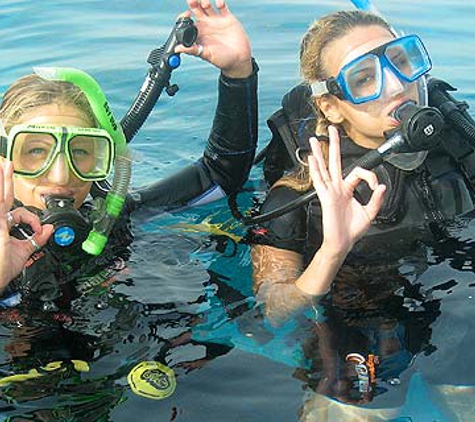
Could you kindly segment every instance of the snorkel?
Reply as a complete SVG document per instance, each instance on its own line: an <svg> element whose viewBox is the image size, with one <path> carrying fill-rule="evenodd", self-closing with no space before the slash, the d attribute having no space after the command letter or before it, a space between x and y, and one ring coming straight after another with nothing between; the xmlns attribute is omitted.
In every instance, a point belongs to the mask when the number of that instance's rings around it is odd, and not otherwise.
<svg viewBox="0 0 475 422"><path fill-rule="evenodd" d="M151 51L147 62L151 65L139 93L131 106L121 121L121 125L123 129L127 142L131 140L141 127L149 115L164 89L169 96L174 96L179 88L177 84L170 85L171 72L181 65L180 53L175 53L176 45L182 44L189 48L196 40L198 31L191 18L182 17L177 20L164 45Z"/></svg>
<svg viewBox="0 0 475 422"><path fill-rule="evenodd" d="M363 11L381 16L383 15L380 12L373 3L372 4L370 0L351 0L351 1L356 8L362 11Z"/></svg>
<svg viewBox="0 0 475 422"><path fill-rule="evenodd" d="M129 187L131 175L131 164L126 141L121 125L116 122L105 95L97 82L89 75L84 72L74 68L52 67L37 67L33 69L37 75L45 79L50 80L69 82L81 89L89 103L100 128L105 129L113 139L115 147L115 164L114 177L111 190L107 194L105 199L99 198L94 198L93 227L88 236L82 245L82 249L89 254L96 256L102 253L115 222L121 213Z"/></svg>

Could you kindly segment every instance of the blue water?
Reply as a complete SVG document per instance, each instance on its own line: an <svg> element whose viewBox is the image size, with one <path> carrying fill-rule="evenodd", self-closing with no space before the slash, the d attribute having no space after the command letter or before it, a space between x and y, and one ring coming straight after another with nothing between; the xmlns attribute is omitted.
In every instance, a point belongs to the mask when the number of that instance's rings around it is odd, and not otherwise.
<svg viewBox="0 0 475 422"><path fill-rule="evenodd" d="M202 297L216 289L216 273L229 278L244 294L249 293L250 273L246 248L239 248L236 258L224 260L206 233L184 231L170 226L179 223L194 225L207 219L228 224L231 231L242 234L229 215L223 200L214 206L173 216L162 216L149 222L136 222L137 236L129 275L119 279L115 292L116 308L103 306L100 298L81 305L91 316L88 322L76 324L69 332L51 333L39 328L25 332L20 329L0 328L0 363L15 361L17 373L26 373L40 362L62 360L66 349L83 352L92 369L77 382L78 373L52 380L48 385L32 384L12 392L16 408L41 420L99 420L128 421L296 421L304 399L304 385L294 368L281 363L277 357L267 358L246 349L246 345L229 350L199 367L205 352L204 347L190 343L164 352L165 341L185 333L192 323L193 316L208 306ZM2 0L0 7L0 91L4 91L13 80L30 72L33 66L57 65L78 67L92 74L102 85L118 118L125 113L140 86L147 68L146 60L149 51L164 43L176 15L184 9L184 0L141 0L117 1L93 0ZM210 127L216 100L216 70L194 58L184 57L182 66L172 76L181 89L173 99L164 95L144 127L133 142L135 166L133 184L137 186L152 182L181 168L201 156ZM351 6L349 1L281 0L230 0L230 7L243 22L251 39L254 54L260 64L259 113L260 146L270 138L264 120L279 106L282 95L299 80L297 54L300 37L314 18L322 14ZM416 32L425 41L434 61L434 75L447 79L460 90L458 98L467 101L475 111L475 85L472 78L475 65L475 3L464 1L400 1L380 0L376 4L393 25L407 33ZM126 374L133 363L153 359L159 351L166 354L166 361L178 374L178 389L170 398L155 402L133 394L127 386ZM412 378L404 411L417 422L442 420L436 396L429 396L418 378ZM469 286L473 279L473 273L454 270L446 260L425 273L426 281L456 278L461 285ZM473 407L468 399L455 395L452 414L453 420L473 420ZM447 308L465 309L471 305L471 288L465 287L456 297L445 294ZM451 338L436 338L434 343L444 350L465 334L454 331ZM88 396L95 416L79 416L78 403L87 401ZM56 409L56 416L42 419L40 409ZM250 185L259 186L260 169L252 172ZM472 347L470 356L453 354L453 360L474 360ZM93 347L87 335L100 339L101 347ZM470 239L475 229L469 225L462 234ZM216 315L216 327L220 328L220 315ZM0 413L11 410L4 403ZM182 362L194 361L195 368ZM464 317L460 311L453 320Z"/></svg>

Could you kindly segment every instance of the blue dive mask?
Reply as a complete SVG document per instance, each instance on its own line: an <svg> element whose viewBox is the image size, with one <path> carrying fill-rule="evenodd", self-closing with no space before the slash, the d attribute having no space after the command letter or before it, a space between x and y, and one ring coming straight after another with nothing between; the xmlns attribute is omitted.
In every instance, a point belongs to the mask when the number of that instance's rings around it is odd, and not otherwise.
<svg viewBox="0 0 475 422"><path fill-rule="evenodd" d="M431 69L432 65L428 52L419 37L415 35L408 35L391 41L378 47L356 58L344 66L336 77L331 77L323 81L317 81L311 85L313 95L318 96L326 94L332 94L342 100L347 100L354 104L361 104L379 98L383 92L384 82L384 70L387 69L397 76L400 81L408 83L414 82Z"/></svg>

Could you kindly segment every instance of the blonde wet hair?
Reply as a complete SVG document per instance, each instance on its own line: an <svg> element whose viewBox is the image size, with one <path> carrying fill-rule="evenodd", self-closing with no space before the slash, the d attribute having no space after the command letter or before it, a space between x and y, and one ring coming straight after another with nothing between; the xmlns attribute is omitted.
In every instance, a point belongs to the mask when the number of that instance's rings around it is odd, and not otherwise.
<svg viewBox="0 0 475 422"><path fill-rule="evenodd" d="M35 108L54 104L72 106L76 108L90 124L91 127L97 127L97 122L87 99L82 91L72 83L61 81L52 81L44 79L35 74L31 74L23 77L15 81L4 94L0 108L0 116L4 129L8 133L13 126L21 121L22 116Z"/></svg>
<svg viewBox="0 0 475 422"><path fill-rule="evenodd" d="M300 46L300 72L305 83L310 84L317 81L324 80L331 76L326 73L324 59L326 54L331 48L332 43L348 34L352 30L359 27L380 26L391 32L391 27L385 20L376 15L357 10L339 11L325 16L315 21L309 28L303 37ZM301 166L294 174L285 176L277 181L273 187L280 186L286 186L298 191L305 191L311 188L312 183L306 166ZM330 123L323 114L315 105L314 97L311 106L315 109L316 121L316 135L328 136L328 127ZM328 142L321 142L324 158L328 161Z"/></svg>

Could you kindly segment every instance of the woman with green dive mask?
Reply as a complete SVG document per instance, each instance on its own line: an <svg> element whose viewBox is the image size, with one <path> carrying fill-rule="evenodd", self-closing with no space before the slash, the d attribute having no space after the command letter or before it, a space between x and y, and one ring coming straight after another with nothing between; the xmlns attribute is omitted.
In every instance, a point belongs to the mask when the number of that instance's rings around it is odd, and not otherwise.
<svg viewBox="0 0 475 422"><path fill-rule="evenodd" d="M183 16L195 16L199 34L195 45L190 47L178 46L176 52L197 56L221 69L217 121L212 131L205 152L198 165L190 165L177 174L135 191L130 198L126 193L128 183L127 164L122 165L124 176L118 178L118 160L128 161L126 145L119 125L110 121L110 110L100 111L105 101L91 99L90 91L95 82L86 75L79 77L80 72L58 68L40 70L38 74L26 76L13 83L3 97L0 113L4 134L2 166L4 196L0 195L0 229L4 247L0 255L0 288L4 293L5 303L15 303L21 299L51 303L62 297L65 283L72 285L68 295L87 291L89 277L94 279L98 271L104 271L104 262L110 262L112 267L123 267L117 263L127 259L132 236L129 230L130 212L138 209L151 213L197 205L220 198L239 189L246 179L253 160L257 135L256 94L257 66L252 63L248 36L222 0L216 0L216 6L188 0L189 9ZM73 235L62 232L57 236L59 244L50 244L57 233L49 223L55 211L62 211L60 225L67 225L69 218L76 219L83 237L80 243L68 243ZM115 164L116 169L111 191L91 201L93 183L106 180ZM234 124L230 116L237 117L241 125ZM73 284L76 277L81 278L81 285ZM222 49L223 43L233 48ZM47 223L41 227L40 220Z"/></svg>

